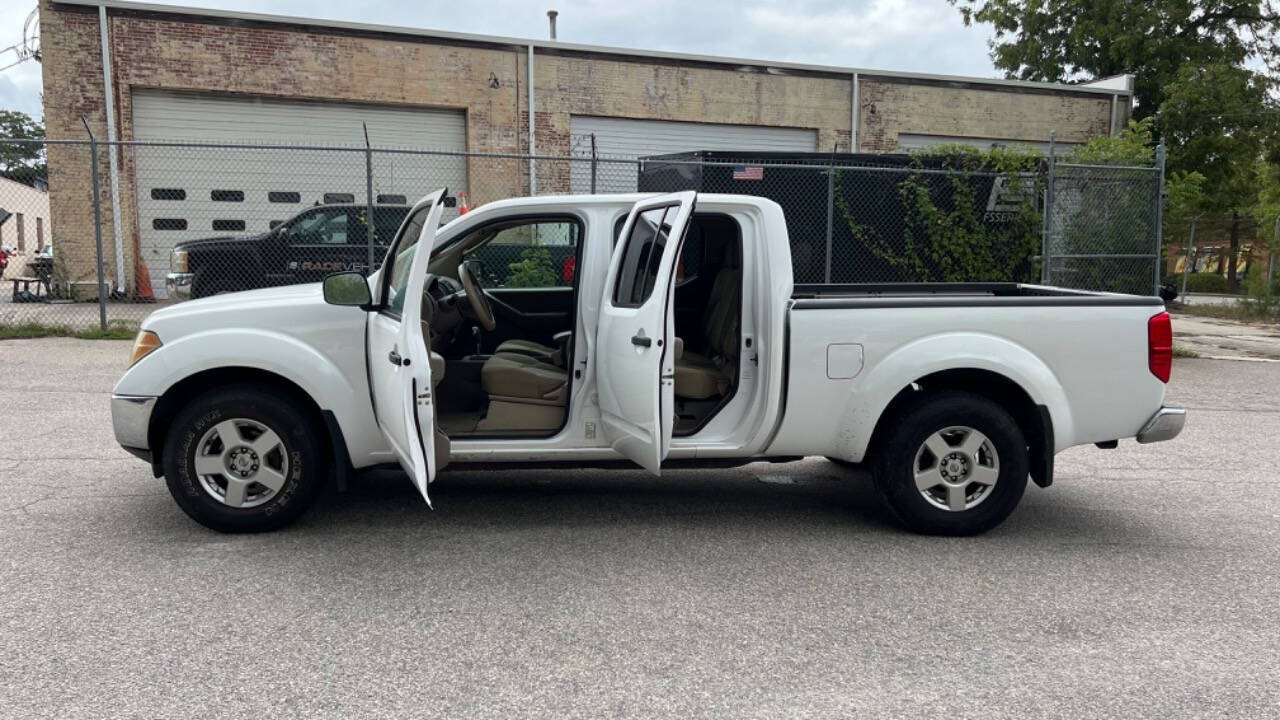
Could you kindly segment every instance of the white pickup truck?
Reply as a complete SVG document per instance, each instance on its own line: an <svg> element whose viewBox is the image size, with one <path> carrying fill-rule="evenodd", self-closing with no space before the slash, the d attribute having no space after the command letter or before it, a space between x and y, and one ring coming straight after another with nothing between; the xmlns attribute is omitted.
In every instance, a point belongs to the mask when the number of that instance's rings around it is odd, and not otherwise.
<svg viewBox="0 0 1280 720"><path fill-rule="evenodd" d="M300 516L332 476L343 487L353 470L400 464L429 504L429 485L443 466L639 466L655 474L677 466L790 460L815 455L870 467L878 489L906 527L928 534L973 534L995 527L1014 510L1029 479L1048 487L1055 453L1080 443L1111 447L1122 437L1150 442L1174 438L1184 426L1184 409L1162 403L1173 354L1169 319L1159 299L1011 284L859 286L795 286L783 210L767 198L729 195L612 195L521 198L486 204L438 229L443 190L414 205L377 274L331 274L323 283L232 293L161 309L144 321L127 371L113 391L112 414L117 441L163 476L178 505L196 521L220 531L261 531L280 527Z"/></svg>

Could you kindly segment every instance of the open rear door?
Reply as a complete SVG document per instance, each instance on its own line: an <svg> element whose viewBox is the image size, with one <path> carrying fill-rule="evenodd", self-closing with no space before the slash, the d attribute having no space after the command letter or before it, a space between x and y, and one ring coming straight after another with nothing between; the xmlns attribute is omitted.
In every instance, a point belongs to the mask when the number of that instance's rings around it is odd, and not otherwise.
<svg viewBox="0 0 1280 720"><path fill-rule="evenodd" d="M419 201L411 211L386 260L383 271L391 273L382 307L371 316L368 336L370 374L379 428L429 506L428 485L435 475L437 462L434 451L434 403L430 356L422 334L422 301L428 264L442 210L442 198L446 191L442 188Z"/></svg>
<svg viewBox="0 0 1280 720"><path fill-rule="evenodd" d="M673 277L679 250L695 204L696 194L690 190L637 202L625 223L621 241L615 249L602 300L597 332L596 371L603 432L615 450L656 475L669 449L674 424Z"/></svg>

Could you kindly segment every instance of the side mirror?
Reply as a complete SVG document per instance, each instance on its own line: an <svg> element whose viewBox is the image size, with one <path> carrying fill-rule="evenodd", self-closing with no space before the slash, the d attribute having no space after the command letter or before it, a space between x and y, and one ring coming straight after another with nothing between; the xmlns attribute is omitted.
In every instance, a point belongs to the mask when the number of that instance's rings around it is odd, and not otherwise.
<svg viewBox="0 0 1280 720"><path fill-rule="evenodd" d="M324 300L329 304L341 306L354 306L365 308L371 306L372 300L367 281L363 274L356 272L341 272L326 276L322 282Z"/></svg>

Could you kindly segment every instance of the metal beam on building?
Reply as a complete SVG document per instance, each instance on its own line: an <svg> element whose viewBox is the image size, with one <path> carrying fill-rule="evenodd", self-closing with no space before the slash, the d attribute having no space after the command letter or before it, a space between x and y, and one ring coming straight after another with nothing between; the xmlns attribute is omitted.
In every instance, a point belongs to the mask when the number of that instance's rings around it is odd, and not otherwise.
<svg viewBox="0 0 1280 720"><path fill-rule="evenodd" d="M531 43L528 47L527 61L528 123L527 134L528 138L529 172L530 195L536 195L536 157L535 114L534 62L534 47Z"/></svg>
<svg viewBox="0 0 1280 720"><path fill-rule="evenodd" d="M119 147L114 144L117 140L114 112L114 105L110 47L106 6L98 5L99 17L101 52L103 72L109 167L116 268L115 289L120 292L125 287L124 276L123 232L120 211L119 171L118 160Z"/></svg>

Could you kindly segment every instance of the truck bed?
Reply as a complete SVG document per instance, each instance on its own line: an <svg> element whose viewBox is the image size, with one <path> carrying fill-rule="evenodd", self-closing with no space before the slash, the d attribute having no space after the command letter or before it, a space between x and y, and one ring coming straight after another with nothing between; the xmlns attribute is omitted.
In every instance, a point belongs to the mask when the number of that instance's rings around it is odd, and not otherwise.
<svg viewBox="0 0 1280 720"><path fill-rule="evenodd" d="M890 283L883 284L796 284L793 290L794 309L880 308L897 307L1042 306L1146 306L1159 307L1164 304L1159 297L1097 292L1018 283Z"/></svg>

